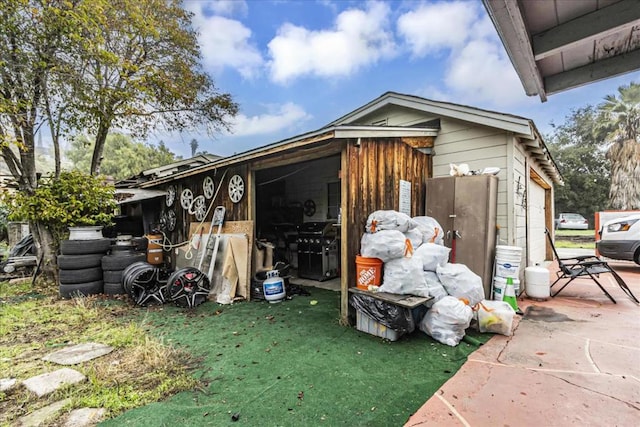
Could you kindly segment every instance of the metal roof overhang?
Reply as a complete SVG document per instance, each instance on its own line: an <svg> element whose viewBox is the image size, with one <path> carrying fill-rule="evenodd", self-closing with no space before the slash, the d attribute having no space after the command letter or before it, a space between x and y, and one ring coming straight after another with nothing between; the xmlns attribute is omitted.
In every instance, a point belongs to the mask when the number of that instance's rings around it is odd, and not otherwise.
<svg viewBox="0 0 640 427"><path fill-rule="evenodd" d="M211 170L236 164L246 161L281 153L288 150L303 148L308 146L335 139L348 139L382 137L386 138L401 137L434 137L438 135L438 129L415 127L360 126L330 126L271 144L221 159L212 163L177 174L147 182L140 185L141 188L153 187L171 181L205 172Z"/></svg>
<svg viewBox="0 0 640 427"><path fill-rule="evenodd" d="M543 102L552 94L640 69L640 2L636 0L600 0L596 1L550 0L527 1L507 0L483 0L486 9L500 37L510 59L525 89L526 94L530 96L538 95Z"/></svg>
<svg viewBox="0 0 640 427"><path fill-rule="evenodd" d="M115 196L116 200L119 205L123 204L143 201L166 196L166 191L135 188L119 188L115 190Z"/></svg>

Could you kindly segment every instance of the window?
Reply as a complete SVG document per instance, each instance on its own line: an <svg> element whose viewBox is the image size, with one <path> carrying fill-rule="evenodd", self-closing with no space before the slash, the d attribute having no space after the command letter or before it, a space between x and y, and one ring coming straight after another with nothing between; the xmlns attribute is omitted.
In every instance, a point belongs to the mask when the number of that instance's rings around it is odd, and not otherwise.
<svg viewBox="0 0 640 427"><path fill-rule="evenodd" d="M341 203L340 186L340 182L333 182L327 184L327 190L328 200L327 207L327 219L337 219L340 208Z"/></svg>

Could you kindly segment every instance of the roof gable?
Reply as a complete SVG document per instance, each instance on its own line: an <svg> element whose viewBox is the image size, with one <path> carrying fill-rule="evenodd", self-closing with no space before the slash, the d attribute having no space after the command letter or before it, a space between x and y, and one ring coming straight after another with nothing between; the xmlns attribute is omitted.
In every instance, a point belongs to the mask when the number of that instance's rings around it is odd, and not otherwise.
<svg viewBox="0 0 640 427"><path fill-rule="evenodd" d="M361 120L381 110L395 107L402 107L419 111L437 117L448 117L512 132L518 136L529 139L535 139L534 127L531 120L518 116L451 103L431 100L411 95L407 95L394 92L387 92L378 98L328 124L327 127L349 124L362 124Z"/></svg>

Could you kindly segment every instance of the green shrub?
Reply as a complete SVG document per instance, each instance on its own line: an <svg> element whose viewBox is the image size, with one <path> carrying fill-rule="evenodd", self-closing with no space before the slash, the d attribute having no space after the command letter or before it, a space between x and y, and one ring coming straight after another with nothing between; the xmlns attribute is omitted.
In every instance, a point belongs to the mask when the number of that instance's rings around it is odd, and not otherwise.
<svg viewBox="0 0 640 427"><path fill-rule="evenodd" d="M111 224L116 203L114 196L115 187L102 176L93 176L77 171L61 172L58 179L50 176L41 179L38 187L33 194L18 192L4 196L5 202L10 211L9 220L37 221L47 226L57 240L61 239L69 227L88 225L107 225Z"/></svg>

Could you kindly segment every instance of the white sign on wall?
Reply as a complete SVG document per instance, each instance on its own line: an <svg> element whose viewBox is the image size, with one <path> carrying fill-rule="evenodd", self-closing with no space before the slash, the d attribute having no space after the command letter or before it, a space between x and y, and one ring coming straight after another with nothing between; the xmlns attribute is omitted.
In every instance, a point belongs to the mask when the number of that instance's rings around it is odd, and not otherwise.
<svg viewBox="0 0 640 427"><path fill-rule="evenodd" d="M400 180L399 189L399 212L404 213L411 216L411 182L403 180Z"/></svg>

